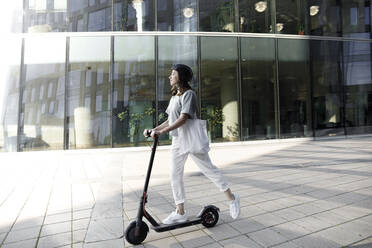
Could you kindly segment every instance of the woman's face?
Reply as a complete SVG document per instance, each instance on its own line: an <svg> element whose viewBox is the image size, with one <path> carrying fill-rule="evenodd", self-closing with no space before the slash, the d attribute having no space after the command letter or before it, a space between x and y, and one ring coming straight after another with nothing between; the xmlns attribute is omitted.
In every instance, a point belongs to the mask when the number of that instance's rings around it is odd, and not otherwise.
<svg viewBox="0 0 372 248"><path fill-rule="evenodd" d="M172 86L176 85L179 81L179 76L177 71L176 70L172 70L172 71L169 77L170 81L170 85Z"/></svg>

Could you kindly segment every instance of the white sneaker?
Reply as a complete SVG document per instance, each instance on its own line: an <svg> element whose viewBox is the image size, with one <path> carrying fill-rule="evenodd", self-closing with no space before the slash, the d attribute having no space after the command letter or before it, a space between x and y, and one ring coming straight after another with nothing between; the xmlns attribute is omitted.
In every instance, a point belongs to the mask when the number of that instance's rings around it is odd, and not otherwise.
<svg viewBox="0 0 372 248"><path fill-rule="evenodd" d="M168 224L166 225L177 223L183 222L187 221L187 218L186 213L182 215L177 213L176 209L175 211L172 212L167 218L162 221L163 224Z"/></svg>
<svg viewBox="0 0 372 248"><path fill-rule="evenodd" d="M234 197L235 199L230 202L230 214L233 219L237 219L239 217L240 213L240 199L239 195L235 194L234 193Z"/></svg>

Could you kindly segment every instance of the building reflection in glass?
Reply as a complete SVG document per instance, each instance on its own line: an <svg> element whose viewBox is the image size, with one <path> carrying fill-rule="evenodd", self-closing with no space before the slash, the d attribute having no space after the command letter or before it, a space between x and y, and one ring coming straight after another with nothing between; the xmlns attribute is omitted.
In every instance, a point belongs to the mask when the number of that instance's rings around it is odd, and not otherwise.
<svg viewBox="0 0 372 248"><path fill-rule="evenodd" d="M225 32L235 32L236 30L234 17L235 15L235 11L234 0L203 0L199 2L199 12L200 17L199 24L200 31Z"/></svg>
<svg viewBox="0 0 372 248"><path fill-rule="evenodd" d="M312 56L311 65L312 73L313 111L313 119L315 134L315 136L329 136L344 135L344 118L343 114L342 83L342 76L340 72L341 67L340 46L339 42L335 41L311 41L310 51Z"/></svg>
<svg viewBox="0 0 372 248"><path fill-rule="evenodd" d="M241 77L242 83L241 87L242 105L242 140L261 139L272 139L277 137L277 126L275 112L276 107L274 94L276 86L275 67L275 40L267 38L245 38L241 40Z"/></svg>
<svg viewBox="0 0 372 248"><path fill-rule="evenodd" d="M20 126L20 150L25 151L32 150L63 149L64 118L65 72L65 55L66 39L57 37L56 38L30 37L25 40L24 77Z"/></svg>
<svg viewBox="0 0 372 248"><path fill-rule="evenodd" d="M113 30L116 31L140 31L138 32L147 31L155 31L155 9L154 0L115 0L114 5L113 14L114 12L113 21L114 25Z"/></svg>
<svg viewBox="0 0 372 248"><path fill-rule="evenodd" d="M239 3L239 18L240 32L257 33L268 33L273 32L270 27L272 22L271 17L271 1L258 1L252 0L240 0Z"/></svg>
<svg viewBox="0 0 372 248"><path fill-rule="evenodd" d="M67 132L67 143L70 149L78 148L106 147L110 146L111 135L110 120L111 112L109 96L111 96L110 89L109 73L110 61L110 37L74 37L70 39L70 63L69 80L67 102L68 106L67 111L67 123L68 127Z"/></svg>
<svg viewBox="0 0 372 248"><path fill-rule="evenodd" d="M311 113L310 82L309 65L309 40L278 39L278 72L280 119L280 137L283 138L312 136Z"/></svg>
<svg viewBox="0 0 372 248"><path fill-rule="evenodd" d="M155 92L155 57L154 36L141 37L137 36L131 36L129 37L115 37L114 47L115 51L114 60L114 78L113 101L113 132L112 137L114 147L136 145L145 145L145 140L142 133L145 128L152 128L155 124L156 109Z"/></svg>
<svg viewBox="0 0 372 248"><path fill-rule="evenodd" d="M158 0L158 11L157 16L158 20L157 22L159 31L177 31L184 32L197 31L197 22L198 18L197 13L197 4L196 0Z"/></svg>
<svg viewBox="0 0 372 248"><path fill-rule="evenodd" d="M0 151L17 151L17 141L18 119L19 106L20 78L20 72L21 52L22 40L18 38L9 38L2 41L2 44L0 62L1 66L0 71L0 139Z"/></svg>
<svg viewBox="0 0 372 248"><path fill-rule="evenodd" d="M201 105L202 119L207 119L209 134L213 141L238 141L240 134L239 127L237 85L237 72L238 68L237 53L237 38L221 37L218 39L211 37L201 37Z"/></svg>
<svg viewBox="0 0 372 248"><path fill-rule="evenodd" d="M363 42L352 41L343 43L344 57L344 66L345 98L346 130L347 134L357 134L372 133L372 77L371 70L372 66L371 59L372 51L370 42Z"/></svg>

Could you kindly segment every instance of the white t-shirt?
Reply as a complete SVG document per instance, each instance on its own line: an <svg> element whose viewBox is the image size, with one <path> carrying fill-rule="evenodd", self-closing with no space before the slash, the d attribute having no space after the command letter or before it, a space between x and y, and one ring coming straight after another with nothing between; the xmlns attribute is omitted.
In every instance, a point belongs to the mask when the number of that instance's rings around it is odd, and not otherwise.
<svg viewBox="0 0 372 248"><path fill-rule="evenodd" d="M187 90L180 96L175 95L171 98L168 106L165 112L169 115L168 116L169 125L172 125L179 117L182 113L188 114L190 119L196 118L198 109L197 98L195 92L192 90ZM175 130L170 131L170 135L173 136L178 136L178 132L176 128Z"/></svg>

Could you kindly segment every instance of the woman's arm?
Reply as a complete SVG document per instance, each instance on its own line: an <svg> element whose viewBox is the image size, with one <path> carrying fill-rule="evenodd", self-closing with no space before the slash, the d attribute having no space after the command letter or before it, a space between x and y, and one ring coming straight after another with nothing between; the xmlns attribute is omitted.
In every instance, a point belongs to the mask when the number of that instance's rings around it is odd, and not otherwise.
<svg viewBox="0 0 372 248"><path fill-rule="evenodd" d="M167 120L165 121L161 124L154 128L153 130L157 131L161 131L160 130L169 126L169 121Z"/></svg>
<svg viewBox="0 0 372 248"><path fill-rule="evenodd" d="M168 132L169 132L176 129L181 126L186 122L189 117L187 114L182 113L178 119L171 125L167 125L169 126L163 128L159 130L159 133L162 134Z"/></svg>
<svg viewBox="0 0 372 248"><path fill-rule="evenodd" d="M171 125L169 125L168 120L167 123L168 125L165 127L160 129L159 127L161 126L161 125L157 127L153 130L156 132L152 132L151 136L153 137L156 135L160 135L164 133L169 132L175 129L176 129L181 126L186 122L189 117L187 114L182 113L178 119ZM163 122L162 126L164 124Z"/></svg>

